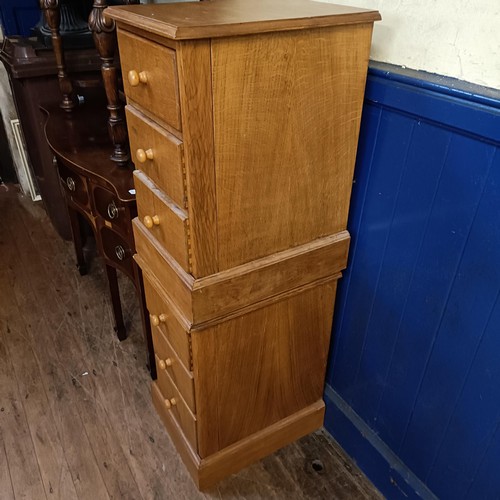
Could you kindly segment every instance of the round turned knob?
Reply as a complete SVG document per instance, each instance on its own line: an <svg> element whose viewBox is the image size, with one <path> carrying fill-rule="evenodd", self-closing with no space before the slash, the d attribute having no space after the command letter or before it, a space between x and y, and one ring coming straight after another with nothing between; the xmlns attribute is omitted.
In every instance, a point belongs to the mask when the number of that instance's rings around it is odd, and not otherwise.
<svg viewBox="0 0 500 500"><path fill-rule="evenodd" d="M136 157L139 163L145 163L147 159L148 160L153 160L154 158L154 153L152 149L150 148L146 150L140 148L136 150Z"/></svg>
<svg viewBox="0 0 500 500"><path fill-rule="evenodd" d="M152 314L151 316L150 314L150 319L153 326L158 326L160 322L159 317L156 315Z"/></svg>
<svg viewBox="0 0 500 500"><path fill-rule="evenodd" d="M167 358L164 360L160 360L159 363L159 367L163 370L164 370L168 367L171 367L173 363L172 359L171 358Z"/></svg>
<svg viewBox="0 0 500 500"><path fill-rule="evenodd" d="M68 177L66 180L66 182L67 186L70 191L75 191L76 187L76 185L74 180L72 177Z"/></svg>
<svg viewBox="0 0 500 500"><path fill-rule="evenodd" d="M177 402L175 398L171 398L170 401L171 406L176 406Z"/></svg>
<svg viewBox="0 0 500 500"><path fill-rule="evenodd" d="M159 316L159 318L160 322L165 323L167 321L168 317L165 313L161 313Z"/></svg>
<svg viewBox="0 0 500 500"><path fill-rule="evenodd" d="M158 225L160 224L160 220L158 216L156 215L152 216L146 215L143 219L144 225L149 229L151 229L154 225Z"/></svg>
<svg viewBox="0 0 500 500"><path fill-rule="evenodd" d="M136 87L137 86L141 83L146 84L148 80L146 71L137 72L136 70L130 70L128 73L128 79L129 83L132 87Z"/></svg>
<svg viewBox="0 0 500 500"><path fill-rule="evenodd" d="M171 407L171 403L169 399L165 399L165 405L167 409L170 409Z"/></svg>

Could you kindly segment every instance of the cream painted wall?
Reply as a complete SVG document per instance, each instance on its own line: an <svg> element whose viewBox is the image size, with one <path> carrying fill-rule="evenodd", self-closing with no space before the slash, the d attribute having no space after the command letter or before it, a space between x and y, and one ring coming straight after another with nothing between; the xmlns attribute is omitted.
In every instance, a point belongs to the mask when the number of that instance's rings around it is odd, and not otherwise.
<svg viewBox="0 0 500 500"><path fill-rule="evenodd" d="M383 20L375 24L371 57L374 60L453 77L466 81L493 88L500 89L500 0L319 0L340 4L380 10Z"/></svg>

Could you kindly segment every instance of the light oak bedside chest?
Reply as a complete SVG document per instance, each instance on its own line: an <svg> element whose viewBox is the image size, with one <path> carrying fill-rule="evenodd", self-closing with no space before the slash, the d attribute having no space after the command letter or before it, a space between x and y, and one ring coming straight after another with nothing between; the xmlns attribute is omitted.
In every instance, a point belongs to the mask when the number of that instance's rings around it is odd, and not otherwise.
<svg viewBox="0 0 500 500"><path fill-rule="evenodd" d="M322 426L324 414L323 390L337 280L346 266L349 238L346 226L373 22L381 18L377 12L302 0L216 0L209 2L110 7L105 14L116 21L126 97L129 138L137 169L134 173L138 210L134 225L138 264L143 270L148 310L151 316L158 377L151 387L154 404L198 487L204 488L296 439Z"/></svg>

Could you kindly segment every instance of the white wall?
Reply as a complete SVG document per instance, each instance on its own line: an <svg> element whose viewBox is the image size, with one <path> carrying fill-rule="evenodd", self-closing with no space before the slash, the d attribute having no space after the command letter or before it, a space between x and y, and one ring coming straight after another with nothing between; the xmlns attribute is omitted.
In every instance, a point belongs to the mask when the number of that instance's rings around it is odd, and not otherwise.
<svg viewBox="0 0 500 500"><path fill-rule="evenodd" d="M371 59L453 77L466 81L493 88L500 89L500 0L321 0L326 2L380 10L383 20L375 24Z"/></svg>

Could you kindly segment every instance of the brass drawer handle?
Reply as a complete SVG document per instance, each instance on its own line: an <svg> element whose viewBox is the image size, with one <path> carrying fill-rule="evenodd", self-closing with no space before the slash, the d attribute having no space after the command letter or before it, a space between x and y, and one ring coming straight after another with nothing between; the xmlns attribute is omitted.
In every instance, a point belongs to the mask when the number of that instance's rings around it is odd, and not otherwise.
<svg viewBox="0 0 500 500"><path fill-rule="evenodd" d="M128 73L128 79L129 83L132 87L136 87L137 86L141 83L146 84L148 81L147 74L144 70L139 72L135 70L130 70Z"/></svg>
<svg viewBox="0 0 500 500"><path fill-rule="evenodd" d="M151 216L147 215L143 218L143 222L146 227L146 228L151 229L154 225L158 225L160 224L160 220L158 216L158 215Z"/></svg>
<svg viewBox="0 0 500 500"><path fill-rule="evenodd" d="M107 211L108 217L113 220L113 219L117 219L119 216L120 211L122 211L125 209L122 207L117 207L114 201L112 201L108 204Z"/></svg>
<svg viewBox="0 0 500 500"><path fill-rule="evenodd" d="M154 153L152 149L150 148L146 150L140 148L136 150L136 158L139 163L145 163L147 159L148 160L153 160L154 158Z"/></svg>
<svg viewBox="0 0 500 500"><path fill-rule="evenodd" d="M117 245L115 248L115 253L117 257L122 262L126 255L126 251L123 247L122 245Z"/></svg>
<svg viewBox="0 0 500 500"><path fill-rule="evenodd" d="M73 192L76 190L76 185L74 180L72 177L68 177L66 180L66 184L69 190Z"/></svg>
<svg viewBox="0 0 500 500"><path fill-rule="evenodd" d="M170 358L166 358L165 360L161 360L159 361L159 365L160 369L165 370L166 370L167 367L171 367L173 363L173 360Z"/></svg>
<svg viewBox="0 0 500 500"><path fill-rule="evenodd" d="M151 322L155 327L159 325L161 321L163 324L167 319L167 315L163 313L162 312L159 316L157 315L151 314L150 317Z"/></svg>

